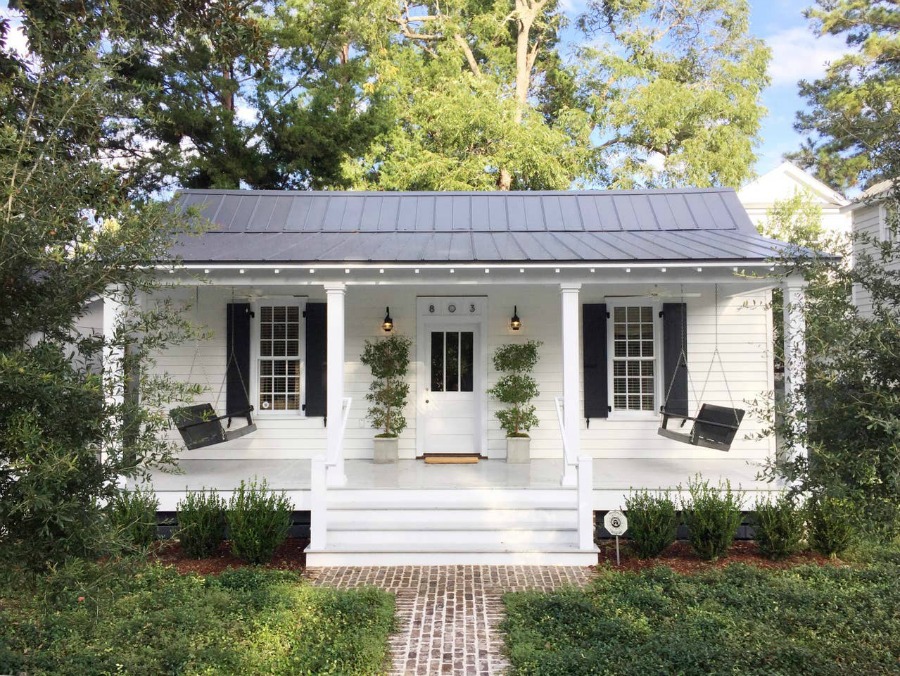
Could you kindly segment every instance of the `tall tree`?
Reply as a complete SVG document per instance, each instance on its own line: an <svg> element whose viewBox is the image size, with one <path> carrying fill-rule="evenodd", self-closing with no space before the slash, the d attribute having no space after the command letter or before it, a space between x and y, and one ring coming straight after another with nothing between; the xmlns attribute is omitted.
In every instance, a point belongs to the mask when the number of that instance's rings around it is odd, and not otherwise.
<svg viewBox="0 0 900 676"><path fill-rule="evenodd" d="M761 41L749 35L749 6L746 0L685 0L678 2L646 0L593 0L581 21L596 46L581 49L585 95L595 123L608 174L608 183L613 187L738 185L750 176L761 118L765 111L758 99L768 80L766 70L770 53Z"/></svg>
<svg viewBox="0 0 900 676"><path fill-rule="evenodd" d="M565 18L554 0L459 0L449 3L404 3L390 18L398 33L377 62L378 81L398 123L378 138L369 153L347 167L359 187L426 189L567 188L579 184L625 187L636 185L737 185L749 174L761 112L757 99L766 81L767 49L747 34L747 5L739 0L676 3L595 1L581 21L590 39L602 47L580 49L577 61L567 62L559 37Z"/></svg>
<svg viewBox="0 0 900 676"><path fill-rule="evenodd" d="M383 123L376 100L361 89L369 74L365 53L354 48L354 32L364 13L353 0L332 0L322 3L305 0L150 0L146 2L117 3L106 0L62 4L39 0L20 0L19 5L32 16L56 16L97 26L103 38L94 46L116 71L117 106L108 113L104 153L129 170L136 190L158 189L160 185L206 188L299 188L340 184L340 166L345 156L361 153ZM43 36L31 46L41 58L54 59L59 45Z"/></svg>
<svg viewBox="0 0 900 676"><path fill-rule="evenodd" d="M30 44L42 57L21 58L8 47L8 21L0 23L0 234L0 559L38 569L69 557L97 553L110 543L101 508L117 493L119 476L137 476L149 465L171 461L172 450L159 433L168 426L163 404L188 394L191 389L141 370L155 351L190 334L177 307L165 302L138 303L138 296L156 287L151 263L165 257L173 238L189 229L189 221L163 204L130 200L130 177L104 158L105 122L117 110L116 71L103 53L103 40L123 26L120 15L86 12L84 3L50 4L24 11L23 25ZM114 336L84 336L73 329L90 302L103 295L114 296L124 308ZM89 371L83 360L102 354L118 366L102 375ZM142 403L123 394L140 390Z"/></svg>
<svg viewBox="0 0 900 676"><path fill-rule="evenodd" d="M590 175L593 153L589 141L591 130L587 113L567 104L541 110L533 102L548 95L547 81L561 78L564 69L555 52L561 16L554 0L519 0L491 2L480 0L457 0L453 2L384 3L388 24L394 28L397 37L389 37L371 54L377 75L376 85L390 104L394 124L376 139L370 151L346 167L356 186L390 189L505 189L568 188L576 177Z"/></svg>
<svg viewBox="0 0 900 676"><path fill-rule="evenodd" d="M884 167L889 163L888 156L895 152L900 121L900 6L893 0L817 0L817 5L805 12L818 35L844 36L850 52L829 65L823 79L800 82L800 93L807 101L810 110L798 113L795 129L808 136L801 149L788 157L805 168L812 169L821 180L840 189L869 185L887 177Z"/></svg>

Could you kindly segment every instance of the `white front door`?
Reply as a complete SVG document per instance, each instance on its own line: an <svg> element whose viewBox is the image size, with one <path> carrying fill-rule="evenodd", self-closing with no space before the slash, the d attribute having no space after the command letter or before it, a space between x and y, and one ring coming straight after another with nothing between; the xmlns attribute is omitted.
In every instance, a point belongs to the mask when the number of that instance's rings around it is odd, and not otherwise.
<svg viewBox="0 0 900 676"><path fill-rule="evenodd" d="M474 385L481 380L476 377L477 354L479 339L479 326L470 324L425 324L425 386L424 395L425 453L454 453L467 454L479 452L478 407L479 400Z"/></svg>

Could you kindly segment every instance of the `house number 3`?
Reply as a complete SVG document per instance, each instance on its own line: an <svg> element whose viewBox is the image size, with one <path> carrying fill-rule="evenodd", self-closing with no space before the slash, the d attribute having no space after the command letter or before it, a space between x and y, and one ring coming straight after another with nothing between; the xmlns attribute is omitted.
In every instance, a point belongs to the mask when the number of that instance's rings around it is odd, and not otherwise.
<svg viewBox="0 0 900 676"><path fill-rule="evenodd" d="M476 311L476 307L475 304L470 304L470 313L474 313Z"/></svg>

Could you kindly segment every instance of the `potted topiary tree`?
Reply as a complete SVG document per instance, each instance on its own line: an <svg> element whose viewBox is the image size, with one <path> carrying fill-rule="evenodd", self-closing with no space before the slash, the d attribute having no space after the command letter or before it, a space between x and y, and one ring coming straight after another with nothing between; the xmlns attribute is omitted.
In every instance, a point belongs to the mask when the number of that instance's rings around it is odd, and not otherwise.
<svg viewBox="0 0 900 676"><path fill-rule="evenodd" d="M542 343L534 340L519 344L509 344L498 347L493 356L493 364L495 369L503 374L495 385L488 390L488 394L505 404L510 406L495 413L507 435L507 463L526 463L530 461L530 438L527 431L538 425L535 406L529 403L539 394L537 384L532 376L532 372L538 360L538 350Z"/></svg>
<svg viewBox="0 0 900 676"><path fill-rule="evenodd" d="M385 338L373 341L367 340L360 361L370 369L373 380L366 398L371 404L366 416L373 426L383 430L375 436L374 462L379 463L397 462L398 456L399 436L406 427L406 420L403 414L409 392L409 385L405 380L409 367L411 340L407 337L395 334Z"/></svg>

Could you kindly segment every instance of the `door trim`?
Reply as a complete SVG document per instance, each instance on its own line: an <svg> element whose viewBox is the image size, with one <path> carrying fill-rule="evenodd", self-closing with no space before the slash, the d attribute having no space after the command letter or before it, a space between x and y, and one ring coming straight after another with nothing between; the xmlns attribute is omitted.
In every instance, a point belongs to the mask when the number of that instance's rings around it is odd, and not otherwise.
<svg viewBox="0 0 900 676"><path fill-rule="evenodd" d="M477 327L476 343L478 354L474 360L475 371L473 381L473 391L476 395L475 416L474 422L476 431L475 452L487 458L487 384L488 362L487 345L488 309L487 296L423 296L417 298L416 377L416 458L424 454L426 441L425 426L425 390L428 383L428 365L425 358L427 334L432 328L441 329L456 327ZM448 308L451 304L456 306L458 313L449 313ZM476 308L474 312L466 312L473 304ZM430 311L431 305L435 305L435 312Z"/></svg>

